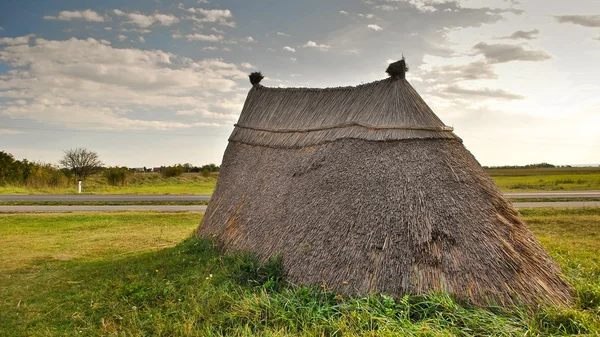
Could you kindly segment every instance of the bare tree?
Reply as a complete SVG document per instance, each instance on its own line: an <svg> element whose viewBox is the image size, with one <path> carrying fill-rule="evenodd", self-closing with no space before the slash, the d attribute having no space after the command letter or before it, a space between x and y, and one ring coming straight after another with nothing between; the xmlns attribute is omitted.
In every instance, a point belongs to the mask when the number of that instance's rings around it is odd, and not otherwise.
<svg viewBox="0 0 600 337"><path fill-rule="evenodd" d="M83 180L97 169L103 165L96 152L89 151L84 148L78 148L74 149L71 149L64 151L64 156L59 162L61 166L71 171L78 180Z"/></svg>

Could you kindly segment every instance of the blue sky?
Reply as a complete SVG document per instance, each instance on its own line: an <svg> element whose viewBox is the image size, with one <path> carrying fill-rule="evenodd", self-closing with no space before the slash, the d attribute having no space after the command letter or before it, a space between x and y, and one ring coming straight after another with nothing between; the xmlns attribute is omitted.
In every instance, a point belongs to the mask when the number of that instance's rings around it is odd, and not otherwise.
<svg viewBox="0 0 600 337"><path fill-rule="evenodd" d="M156 166L190 162L194 164L219 163L250 86L246 74L259 69L266 75L262 85L289 87L321 87L355 85L384 78L386 65L404 55L410 65L408 80L446 124L453 127L482 165L524 164L543 161L559 164L600 163L600 66L600 3L594 0L570 2L548 1L454 0L248 1L4 1L0 5L0 148L20 158L56 163L64 150L81 146L97 152L106 165Z"/></svg>

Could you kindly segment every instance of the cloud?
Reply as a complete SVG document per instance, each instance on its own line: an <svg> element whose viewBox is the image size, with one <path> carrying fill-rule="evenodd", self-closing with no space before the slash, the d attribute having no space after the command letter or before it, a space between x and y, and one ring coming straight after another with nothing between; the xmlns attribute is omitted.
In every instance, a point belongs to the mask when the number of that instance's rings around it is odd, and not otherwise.
<svg viewBox="0 0 600 337"><path fill-rule="evenodd" d="M483 54L490 63L501 63L515 61L544 61L552 58L550 55L543 51L529 50L524 49L522 45L498 44L489 44L482 42L477 44L472 48L476 51L473 55L479 54Z"/></svg>
<svg viewBox="0 0 600 337"><path fill-rule="evenodd" d="M331 46L323 44L317 44L316 42L312 41L308 41L303 47L316 49L322 51L326 51L331 48Z"/></svg>
<svg viewBox="0 0 600 337"><path fill-rule="evenodd" d="M9 135L22 134L25 132L17 130L4 129L0 129L0 135Z"/></svg>
<svg viewBox="0 0 600 337"><path fill-rule="evenodd" d="M191 19L199 23L216 23L222 25L234 27L237 26L235 22L230 19L233 19L233 15L231 11L227 9L222 10L218 9L208 10L200 8L190 8L186 11L196 14L200 14L202 17L193 16L189 17Z"/></svg>
<svg viewBox="0 0 600 337"><path fill-rule="evenodd" d="M436 0L386 0L383 2L388 2L405 3L416 9L422 13L429 14L437 12L449 12L447 13L463 11L467 12L474 9L462 7L460 1ZM486 8L488 12L493 13L498 13L509 12L518 15L522 14L524 11L519 9L511 8Z"/></svg>
<svg viewBox="0 0 600 337"><path fill-rule="evenodd" d="M564 15L560 16L554 16L555 20L561 23L570 23L587 27L600 27L600 15Z"/></svg>
<svg viewBox="0 0 600 337"><path fill-rule="evenodd" d="M280 36L289 37L290 37L290 35L282 32L277 32L276 34Z"/></svg>
<svg viewBox="0 0 600 337"><path fill-rule="evenodd" d="M289 46L285 46L284 45L283 50L292 52L296 52L295 48Z"/></svg>
<svg viewBox="0 0 600 337"><path fill-rule="evenodd" d="M94 11L90 9L79 11L63 11L59 12L58 16L44 16L44 19L49 20L60 20L64 21L81 20L92 22L104 22L105 18Z"/></svg>
<svg viewBox="0 0 600 337"><path fill-rule="evenodd" d="M176 129L196 126L221 124L204 121L168 121L169 115L174 116L176 111L194 109L218 112L224 108L217 106L216 102L236 93L237 81L246 80L248 76L235 65L219 59L205 59L195 60L159 50L144 50L129 48L116 48L95 39L46 40L38 38L33 45L23 44L0 46L0 62L10 65L13 69L0 78L0 98L25 100L25 104L0 106L0 116L29 119L46 122L54 121L64 127L80 127L81 123L93 124L92 128L107 129ZM130 114L140 110L153 109L162 112L161 120L146 120Z"/></svg>
<svg viewBox="0 0 600 337"><path fill-rule="evenodd" d="M340 13L338 14L344 15L348 15L348 12L343 10L342 10L338 12Z"/></svg>
<svg viewBox="0 0 600 337"><path fill-rule="evenodd" d="M4 29L4 28L0 26L0 31L3 31Z"/></svg>
<svg viewBox="0 0 600 337"><path fill-rule="evenodd" d="M256 40L251 36L247 36L244 40L245 42L252 43L256 43Z"/></svg>
<svg viewBox="0 0 600 337"><path fill-rule="evenodd" d="M256 68L253 65L247 62L242 62L241 65L243 68L249 69Z"/></svg>
<svg viewBox="0 0 600 337"><path fill-rule="evenodd" d="M375 24L371 24L367 25L367 27L376 31L380 31L384 29L383 28Z"/></svg>
<svg viewBox="0 0 600 337"><path fill-rule="evenodd" d="M128 23L136 25L141 28L147 28L155 24L163 26L169 26L179 22L178 18L171 14L162 14L158 12L150 15L146 15L138 12L127 13L122 11L118 9L112 11L118 16L123 16L129 19Z"/></svg>
<svg viewBox="0 0 600 337"><path fill-rule="evenodd" d="M398 9L398 7L389 5L377 5L373 8L385 11L393 11L397 9Z"/></svg>
<svg viewBox="0 0 600 337"><path fill-rule="evenodd" d="M359 13L358 16L361 17L369 19L376 18L376 16L372 13L367 14L363 14Z"/></svg>
<svg viewBox="0 0 600 337"><path fill-rule="evenodd" d="M537 39L537 35L541 32L537 29L533 29L535 30L528 31L524 31L520 30L515 32L509 36L499 37L496 39L511 39L515 40L522 39L530 40Z"/></svg>
<svg viewBox="0 0 600 337"><path fill-rule="evenodd" d="M223 40L223 36L211 34L207 35L196 33L192 34L185 35L186 40L191 41L201 41L216 42L220 42ZM180 38L185 37L178 33L176 33L171 36L174 38Z"/></svg>
<svg viewBox="0 0 600 337"><path fill-rule="evenodd" d="M458 95L462 96L492 98L510 100L520 99L524 99L525 97L517 94L511 93L502 89L498 89L482 88L472 89L466 88L456 85L449 85L442 91L449 94Z"/></svg>
<svg viewBox="0 0 600 337"><path fill-rule="evenodd" d="M497 79L498 75L494 71L492 65L491 65L484 61L476 61L462 65L447 65L434 67L426 71L420 71L420 74L423 79L428 82L439 83L443 84L456 83L462 81L493 79ZM388 60L388 63L394 62L394 60Z"/></svg>
<svg viewBox="0 0 600 337"><path fill-rule="evenodd" d="M139 42L144 43L146 42L145 38L143 36L139 36L138 38Z"/></svg>
<svg viewBox="0 0 600 337"><path fill-rule="evenodd" d="M121 34L116 37L120 40L118 41L125 41L127 38L128 37L122 34Z"/></svg>
<svg viewBox="0 0 600 337"><path fill-rule="evenodd" d="M175 113L176 115L185 116L199 116L206 117L210 119L214 119L229 120L234 121L238 119L240 115L230 114L223 114L214 112L204 109L193 109L191 110L180 110Z"/></svg>
<svg viewBox="0 0 600 337"><path fill-rule="evenodd" d="M29 35L18 37L12 38L8 37L4 38L0 38L0 45L13 45L28 44L31 38L35 36L34 34L29 34Z"/></svg>

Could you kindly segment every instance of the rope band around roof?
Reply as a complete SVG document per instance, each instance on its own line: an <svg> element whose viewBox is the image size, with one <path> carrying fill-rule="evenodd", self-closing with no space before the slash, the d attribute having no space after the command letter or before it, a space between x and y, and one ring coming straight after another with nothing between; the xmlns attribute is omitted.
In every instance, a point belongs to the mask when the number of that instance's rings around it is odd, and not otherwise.
<svg viewBox="0 0 600 337"><path fill-rule="evenodd" d="M356 126L374 130L387 130L391 129L398 130L418 130L423 131L446 132L451 132L455 129L453 127L445 126L436 127L432 126L403 125L389 126L381 126L371 125L363 123L350 122L348 123L343 123L335 125L318 127L319 128L290 129L262 128L237 124L234 124L235 127L252 130L279 133L313 132L333 129L353 127Z"/></svg>

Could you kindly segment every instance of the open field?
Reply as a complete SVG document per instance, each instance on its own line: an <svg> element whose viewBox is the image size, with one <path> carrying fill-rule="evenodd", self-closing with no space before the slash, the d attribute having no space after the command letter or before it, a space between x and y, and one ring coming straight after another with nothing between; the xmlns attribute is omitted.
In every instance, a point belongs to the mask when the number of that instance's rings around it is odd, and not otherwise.
<svg viewBox="0 0 600 337"><path fill-rule="evenodd" d="M573 167L571 168L554 168L532 169L488 169L486 170L501 190L506 192L531 191L559 191L582 190L596 190L600 189L600 167Z"/></svg>
<svg viewBox="0 0 600 337"><path fill-rule="evenodd" d="M107 183L105 178L100 175L94 175L88 178L83 184L83 193L88 194L211 194L213 193L217 178L214 174L209 177L205 177L198 173L185 173L180 176L176 177L165 178L158 173L136 173L129 176L127 185L123 186L112 186ZM25 186L0 186L0 194L77 194L77 185L73 182L70 187L50 188L33 188Z"/></svg>
<svg viewBox="0 0 600 337"><path fill-rule="evenodd" d="M600 168L589 167L591 168L561 168L539 169L488 169L487 171L500 189L506 192L545 191L600 190ZM204 177L198 173L185 173L180 177L165 178L157 173L137 173L130 175L127 186L110 186L102 176L98 175L93 176L84 182L83 193L88 194L211 194L214 190L216 183L217 175L213 173L210 177ZM0 186L0 194L73 194L77 193L76 186L73 182L71 187L53 188L36 188L21 186Z"/></svg>
<svg viewBox="0 0 600 337"><path fill-rule="evenodd" d="M600 208L581 209L527 209L521 211L538 238L560 264L576 292L576 301L572 308L506 309L496 308L480 309L457 303L446 295L414 296L394 300L388 297L344 298L321 289L289 286L280 281L281 269L276 260L261 266L250 255L224 255L209 241L188 238L202 217L197 213L152 213L138 212L91 214L0 215L0 336L106 335L209 336L386 336L411 335L416 336L487 335L521 336L528 335L550 336L583 333L597 336L600 332Z"/></svg>

